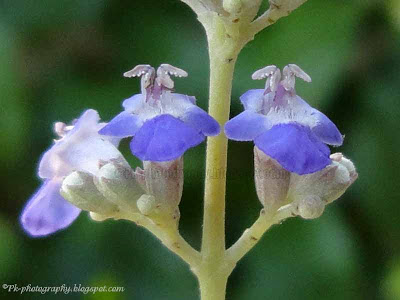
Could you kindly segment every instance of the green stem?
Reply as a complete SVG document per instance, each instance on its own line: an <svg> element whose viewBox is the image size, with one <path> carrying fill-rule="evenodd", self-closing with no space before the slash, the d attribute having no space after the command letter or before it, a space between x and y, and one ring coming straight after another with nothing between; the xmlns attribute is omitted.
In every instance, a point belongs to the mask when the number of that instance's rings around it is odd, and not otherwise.
<svg viewBox="0 0 400 300"><path fill-rule="evenodd" d="M226 261L231 264L235 264L255 246L261 238L266 231L273 225L281 222L286 219L294 216L292 212L293 210L292 205L287 205L282 207L273 215L266 215L264 209L261 212L259 217L256 221L250 228L246 229L242 235L235 244L230 247L226 252Z"/></svg>
<svg viewBox="0 0 400 300"><path fill-rule="evenodd" d="M225 266L225 200L228 141L223 132L223 127L229 118L232 83L235 64L241 47L240 43L227 33L226 24L216 15L209 26L205 25L208 37L210 62L210 87L209 114L217 120L221 127L221 132L218 136L209 138L207 145L206 172L204 206L202 247L201 251L202 257L202 265L196 273L200 282L201 300L221 300L225 299L226 284L233 267Z"/></svg>
<svg viewBox="0 0 400 300"><path fill-rule="evenodd" d="M229 118L232 82L235 63L237 59L239 48L236 41L231 38L227 35L225 25L218 17L214 17L212 24L206 28L209 45L210 67L210 87L209 114L217 120L221 127L221 132L218 136L208 138L207 149L205 191L203 228L202 251L203 258L206 260L212 259L216 261L223 257L225 250L225 201L227 158L227 139L223 132L223 127Z"/></svg>
<svg viewBox="0 0 400 300"><path fill-rule="evenodd" d="M198 278L200 287L201 297L202 300L225 300L226 292L226 287L228 276L224 275L217 274L217 275L213 274L215 275L202 277L200 275Z"/></svg>
<svg viewBox="0 0 400 300"><path fill-rule="evenodd" d="M148 230L162 242L167 248L180 257L187 263L188 263L191 268L195 268L200 265L201 261L201 256L199 252L192 248L180 234L175 224L173 224L174 220L171 220L171 224L156 225L152 220L147 217L140 214L119 214L112 217L115 219L123 219L135 222L137 225L142 226Z"/></svg>

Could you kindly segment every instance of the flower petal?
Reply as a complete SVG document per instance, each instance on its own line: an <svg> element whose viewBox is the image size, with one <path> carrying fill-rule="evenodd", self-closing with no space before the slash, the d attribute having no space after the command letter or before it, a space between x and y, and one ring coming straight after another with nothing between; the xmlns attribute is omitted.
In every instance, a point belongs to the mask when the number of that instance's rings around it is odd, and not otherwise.
<svg viewBox="0 0 400 300"><path fill-rule="evenodd" d="M122 138L132 136L138 131L142 124L141 119L137 116L127 111L123 111L115 117L106 125L99 131L99 134L109 136L121 137Z"/></svg>
<svg viewBox="0 0 400 300"><path fill-rule="evenodd" d="M73 129L68 132L66 136L66 137L74 135L76 132L81 131L88 132L96 130L100 117L97 111L92 109L88 109L79 117L73 125Z"/></svg>
<svg viewBox="0 0 400 300"><path fill-rule="evenodd" d="M131 97L123 101L122 105L127 112L134 112L138 110L142 106L144 95L140 94L136 94Z"/></svg>
<svg viewBox="0 0 400 300"><path fill-rule="evenodd" d="M269 129L268 125L268 121L267 117L249 110L246 110L230 120L226 123L224 128L226 136L230 139L238 141L251 141L264 132Z"/></svg>
<svg viewBox="0 0 400 300"><path fill-rule="evenodd" d="M62 179L58 178L58 179L49 180L45 181L41 187L28 202L24 209L20 219L22 225L25 231L32 236L44 236L65 228L69 226L78 216L81 210L71 204L62 197L59 192L62 184Z"/></svg>
<svg viewBox="0 0 400 300"><path fill-rule="evenodd" d="M106 161L122 157L122 156L118 149L104 137L100 136L97 132L97 123L94 128L86 128L87 124L81 126L79 130L76 130L74 134L70 134L59 141L44 154L40 162L38 175L42 178L49 178L66 176L75 170L78 170L88 172L95 175L99 168L98 164L101 159Z"/></svg>
<svg viewBox="0 0 400 300"><path fill-rule="evenodd" d="M256 138L254 142L263 152L278 161L286 170L299 174L299 175L313 173L322 169L331 163L329 156L330 151L328 147L317 139L309 128L295 123L288 124L281 124L273 126L272 128Z"/></svg>
<svg viewBox="0 0 400 300"><path fill-rule="evenodd" d="M312 128L313 133L323 142L332 145L338 146L342 145L343 141L343 137L337 127L327 116L314 108L312 113L317 119L317 125Z"/></svg>
<svg viewBox="0 0 400 300"><path fill-rule="evenodd" d="M189 109L188 109L180 119L189 125L193 127L198 131L207 136L213 136L218 135L220 131L220 127L217 121L213 118L206 112L197 106L193 106Z"/></svg>
<svg viewBox="0 0 400 300"><path fill-rule="evenodd" d="M178 100L184 102L186 102L190 104L196 105L196 98L194 96L190 96L182 94L176 93L171 93L171 96L175 99L173 100Z"/></svg>
<svg viewBox="0 0 400 300"><path fill-rule="evenodd" d="M244 93L240 98L241 101L243 105L246 110L250 110L255 112L259 112L263 109L264 95L265 90L263 89L251 89Z"/></svg>
<svg viewBox="0 0 400 300"><path fill-rule="evenodd" d="M204 136L192 127L187 125L182 121L168 114L163 114L147 121L143 125L132 140L130 145L132 153L142 160L145 161L166 161L175 159L183 155L186 150L199 144L204 140Z"/></svg>

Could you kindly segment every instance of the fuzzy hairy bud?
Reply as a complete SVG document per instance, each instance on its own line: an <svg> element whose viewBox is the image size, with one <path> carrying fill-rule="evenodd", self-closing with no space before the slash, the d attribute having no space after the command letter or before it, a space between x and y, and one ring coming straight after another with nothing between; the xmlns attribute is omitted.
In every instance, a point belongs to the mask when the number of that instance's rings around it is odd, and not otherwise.
<svg viewBox="0 0 400 300"><path fill-rule="evenodd" d="M66 177L63 182L60 192L63 197L68 201L77 207L83 210L94 212L104 215L108 215L112 214L118 210L117 206L106 199L98 190L94 183L93 176L91 174L79 171L75 171Z"/></svg>
<svg viewBox="0 0 400 300"><path fill-rule="evenodd" d="M101 193L108 199L122 209L128 210L132 212L138 212L136 202L145 192L137 181L134 172L126 162L118 161L114 161L109 163L108 163L101 167L97 176L94 182Z"/></svg>
<svg viewBox="0 0 400 300"><path fill-rule="evenodd" d="M288 197L298 209L297 213L304 218L313 218L318 217L322 214L324 206L339 198L356 179L357 179L358 175L352 162L340 153L335 153L330 156L332 163L322 170L311 174L299 175L292 173Z"/></svg>
<svg viewBox="0 0 400 300"><path fill-rule="evenodd" d="M323 213L325 208L325 204L321 199L320 197L314 195L310 195L300 199L296 204L295 208L294 213L300 216L305 219L314 219L320 217Z"/></svg>
<svg viewBox="0 0 400 300"><path fill-rule="evenodd" d="M145 194L141 196L137 202L137 206L139 210L143 215L147 216L151 214L155 210L157 206L157 202L154 196Z"/></svg>

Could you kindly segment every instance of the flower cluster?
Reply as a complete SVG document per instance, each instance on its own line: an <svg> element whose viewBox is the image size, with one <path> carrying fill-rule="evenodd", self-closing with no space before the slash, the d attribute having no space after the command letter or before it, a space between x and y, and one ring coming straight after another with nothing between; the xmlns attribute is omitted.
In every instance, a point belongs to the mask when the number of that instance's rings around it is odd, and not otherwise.
<svg viewBox="0 0 400 300"><path fill-rule="evenodd" d="M120 218L122 214L140 215L148 217L159 225L166 220L178 220L183 186L183 155L185 151L204 141L206 136L214 136L220 134L220 125L206 112L197 106L195 97L172 92L175 85L170 76L187 77L186 71L163 63L157 70L149 65L140 65L125 73L126 77L141 77L141 92L123 101L124 110L108 123L100 123L98 112L89 109L69 127L62 122L55 123L55 131L60 137L41 159L38 174L43 180L42 186L28 202L21 216L21 222L25 230L32 236L44 236L66 227L74 221L82 210L89 211L93 220L103 220L107 218ZM258 196L266 211L274 212L284 205L293 205L293 213L308 218L318 216L323 210L324 206L340 196L358 176L351 162L339 154L330 155L328 144L338 146L342 144L343 138L336 126L323 114L310 106L295 93L295 76L308 82L312 79L297 66L292 64L285 67L282 72L275 66L269 66L253 73L253 79L267 79L265 89L249 90L240 97L245 111L227 122L224 129L228 139L240 141L255 141L255 179ZM132 169L117 148L121 138L131 138L130 151L143 162L143 168ZM273 172L283 175L278 178L270 177Z"/></svg>

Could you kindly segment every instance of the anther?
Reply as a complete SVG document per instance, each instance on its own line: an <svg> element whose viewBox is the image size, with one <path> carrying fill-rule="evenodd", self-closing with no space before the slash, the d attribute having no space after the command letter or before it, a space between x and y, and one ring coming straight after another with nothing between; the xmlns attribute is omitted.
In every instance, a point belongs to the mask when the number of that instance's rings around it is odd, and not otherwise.
<svg viewBox="0 0 400 300"><path fill-rule="evenodd" d="M301 78L302 79L307 82L311 82L311 77L306 73L298 66L294 64L290 64L286 66L285 66L283 70L283 79L281 83L286 90L289 90L294 89L295 85L295 77Z"/></svg>
<svg viewBox="0 0 400 300"><path fill-rule="evenodd" d="M156 81L158 85L163 86L169 89L173 89L174 85L174 83L170 76L181 77L187 77L188 73L187 72L183 70L168 64L161 64L159 68L157 70L157 76Z"/></svg>
<svg viewBox="0 0 400 300"><path fill-rule="evenodd" d="M276 65L271 65L263 68L253 73L252 78L254 80L261 80L267 78L265 89L270 88L271 91L276 91L278 86L281 79L281 74L280 69L275 66Z"/></svg>

